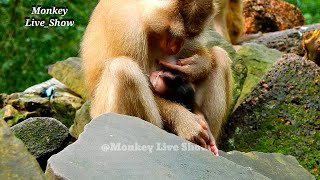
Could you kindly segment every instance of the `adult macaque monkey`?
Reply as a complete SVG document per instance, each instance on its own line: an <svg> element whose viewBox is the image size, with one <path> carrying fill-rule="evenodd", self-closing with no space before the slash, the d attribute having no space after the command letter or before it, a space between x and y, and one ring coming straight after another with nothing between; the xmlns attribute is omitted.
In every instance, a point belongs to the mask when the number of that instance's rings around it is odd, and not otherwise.
<svg viewBox="0 0 320 180"><path fill-rule="evenodd" d="M179 136L210 150L217 155L218 151L215 141L219 134L222 122L226 115L231 98L231 74L228 55L223 49L216 47L210 50L206 49L198 40L204 30L208 27L217 8L217 3L210 0L100 0L92 15L81 45L81 53L87 89L92 99L90 114L93 118L107 112L112 112L139 117L161 128L165 127ZM195 93L196 103L199 110L194 113L189 111L181 105L162 98L154 94L151 89L149 80L146 76L159 68L158 60L169 55L174 55L180 59L179 65L168 63L164 61L159 62L167 68L178 71L190 82L195 85Z"/></svg>

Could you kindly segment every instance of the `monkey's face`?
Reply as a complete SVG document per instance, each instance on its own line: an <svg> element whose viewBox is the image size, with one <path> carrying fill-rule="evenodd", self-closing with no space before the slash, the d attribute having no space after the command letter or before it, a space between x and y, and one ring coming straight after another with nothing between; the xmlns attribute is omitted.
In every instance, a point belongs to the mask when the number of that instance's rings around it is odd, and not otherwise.
<svg viewBox="0 0 320 180"><path fill-rule="evenodd" d="M152 6L152 10L147 11L146 19L147 23L145 23L146 27L145 28L145 32L147 32L149 43L151 46L161 50L164 55L174 55L178 53L183 45L185 40L185 28L182 16L181 16L178 5L178 0L172 1L174 0L163 1L157 0L152 1L155 2Z"/></svg>
<svg viewBox="0 0 320 180"><path fill-rule="evenodd" d="M160 95L166 95L166 94L168 91L168 89L176 89L183 84L185 84L181 75L170 73L172 72L166 71L155 71L150 74L150 81L153 87L154 91Z"/></svg>
<svg viewBox="0 0 320 180"><path fill-rule="evenodd" d="M155 71L150 74L150 81L152 85L155 92L160 95L164 95L166 93L167 89L167 85L165 84L164 77L164 72L162 71Z"/></svg>
<svg viewBox="0 0 320 180"><path fill-rule="evenodd" d="M151 10L146 11L147 15L147 21L145 29L148 34L149 43L151 43L151 46L158 48L166 55L174 55L178 53L182 47L186 39L194 37L198 35L203 31L206 24L208 20L211 16L213 12L213 4L212 0L171 0L166 1L154 0L152 5Z"/></svg>

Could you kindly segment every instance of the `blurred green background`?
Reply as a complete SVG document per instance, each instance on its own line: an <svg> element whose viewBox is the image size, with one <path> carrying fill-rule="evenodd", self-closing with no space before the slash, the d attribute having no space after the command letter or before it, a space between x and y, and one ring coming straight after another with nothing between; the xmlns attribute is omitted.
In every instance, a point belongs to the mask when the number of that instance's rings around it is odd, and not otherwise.
<svg viewBox="0 0 320 180"><path fill-rule="evenodd" d="M320 21L320 10L319 12L320 4L320 0L284 0L290 3L295 5L300 8L300 9L303 14L306 21L306 24L319 23Z"/></svg>
<svg viewBox="0 0 320 180"><path fill-rule="evenodd" d="M57 61L65 59L72 56L78 56L79 46L85 27L88 22L89 16L98 0L91 1L81 0L59 0L55 1L43 0L34 0L28 1L24 0L0 0L0 13L1 17L0 32L1 36L0 47L1 51L0 56L0 93L9 93L22 91L26 88L51 78L47 73L47 66ZM25 18L31 16L31 11L32 5L53 6L59 6L68 7L69 11L62 19L74 19L76 24L72 27L56 27L46 29L42 27L25 27ZM320 22L320 14L317 8L320 7L320 0L287 0L287 1L300 7L305 16L307 24ZM56 15L32 15L32 16L39 19L43 18L47 21L52 17L60 17Z"/></svg>
<svg viewBox="0 0 320 180"><path fill-rule="evenodd" d="M0 56L0 93L9 93L22 91L28 87L46 80L50 78L47 72L48 65L52 64L57 61L63 60L72 56L78 56L80 41L92 11L98 0L91 1L83 0L57 0L53 1L45 0L0 0L0 9L1 19L0 32L1 36L0 47L1 51ZM65 19L74 19L75 23L72 27L53 27L49 28L37 27L25 27L25 17L34 17L38 19L45 19L47 23L51 17L55 17ZM65 16L55 15L31 15L32 5L51 6L68 7L69 10Z"/></svg>

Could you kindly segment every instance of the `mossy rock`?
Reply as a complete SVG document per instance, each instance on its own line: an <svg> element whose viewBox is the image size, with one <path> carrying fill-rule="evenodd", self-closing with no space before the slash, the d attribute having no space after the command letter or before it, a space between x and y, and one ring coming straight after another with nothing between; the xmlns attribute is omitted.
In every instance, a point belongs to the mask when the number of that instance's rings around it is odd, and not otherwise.
<svg viewBox="0 0 320 180"><path fill-rule="evenodd" d="M40 180L45 179L44 174L41 169L35 158L30 154L25 146L21 140L15 137L13 132L11 132L7 124L2 120L0 120L0 161L1 159L0 166L0 179L29 179Z"/></svg>
<svg viewBox="0 0 320 180"><path fill-rule="evenodd" d="M34 118L30 118L10 128L15 134L15 135L25 143L28 149L34 156L38 158L59 148L68 136L68 128L61 123L57 120L53 118L43 117L36 117Z"/></svg>
<svg viewBox="0 0 320 180"><path fill-rule="evenodd" d="M50 101L50 97L41 97L41 94L33 93L14 93L10 95L7 95L3 102L5 105L0 111L0 119L4 120L11 126L23 121L30 117L53 117L57 119L69 128L73 123L76 111L81 107L84 102L80 97L74 95L67 92L56 92L54 96Z"/></svg>
<svg viewBox="0 0 320 180"><path fill-rule="evenodd" d="M262 79L243 103L239 106L230 119L222 136L220 148L226 151L234 149L245 152L253 151L268 152L275 152L295 156L302 165L319 178L320 172L319 166L320 158L320 68L314 63L294 54L285 54Z"/></svg>
<svg viewBox="0 0 320 180"><path fill-rule="evenodd" d="M280 59L283 53L277 50L268 48L265 46L257 44L252 43L248 43L241 46L237 52L238 53L236 57L244 63L247 68L248 72L244 82L240 97L238 99L236 107L244 100L245 96L251 92L252 90L258 83L264 75L272 66L276 61Z"/></svg>
<svg viewBox="0 0 320 180"><path fill-rule="evenodd" d="M81 65L81 59L77 57L71 57L63 61L59 61L49 67L48 73L53 77L61 82L65 85L70 89L85 99L87 98L86 90L84 84L84 79L82 70Z"/></svg>

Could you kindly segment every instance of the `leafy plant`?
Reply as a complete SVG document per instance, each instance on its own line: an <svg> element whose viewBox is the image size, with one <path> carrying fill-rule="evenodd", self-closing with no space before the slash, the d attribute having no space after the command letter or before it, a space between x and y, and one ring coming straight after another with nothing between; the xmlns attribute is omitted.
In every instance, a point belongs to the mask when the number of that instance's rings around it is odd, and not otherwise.
<svg viewBox="0 0 320 180"><path fill-rule="evenodd" d="M295 5L296 6L301 10L303 14L306 21L306 24L319 23L320 23L320 13L319 9L320 5L320 1L318 0L285 0L288 2Z"/></svg>

